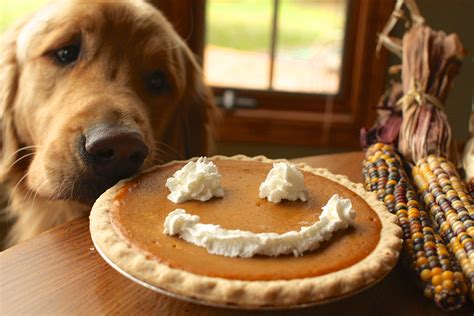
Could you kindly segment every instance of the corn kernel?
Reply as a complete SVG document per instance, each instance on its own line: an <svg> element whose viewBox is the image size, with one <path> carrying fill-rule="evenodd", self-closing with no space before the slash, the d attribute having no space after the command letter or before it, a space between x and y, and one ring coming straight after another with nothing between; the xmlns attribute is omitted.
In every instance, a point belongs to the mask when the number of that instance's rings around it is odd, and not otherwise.
<svg viewBox="0 0 474 316"><path fill-rule="evenodd" d="M431 271L433 275L441 275L442 273L443 272L441 268L437 267L436 267L431 270Z"/></svg>
<svg viewBox="0 0 474 316"><path fill-rule="evenodd" d="M432 277L431 281L432 281L431 283L435 286L441 285L443 281L442 277L440 275L436 275Z"/></svg>
<svg viewBox="0 0 474 316"><path fill-rule="evenodd" d="M454 288L454 282L451 280L444 280L442 284L442 287L445 289L450 290Z"/></svg>
<svg viewBox="0 0 474 316"><path fill-rule="evenodd" d="M454 273L451 271L444 271L442 274L443 281L444 280L452 280L454 277Z"/></svg>
<svg viewBox="0 0 474 316"><path fill-rule="evenodd" d="M426 282L427 282L431 279L432 275L431 271L428 269L424 269L420 274L422 280Z"/></svg>
<svg viewBox="0 0 474 316"><path fill-rule="evenodd" d="M416 262L416 265L419 267L423 265L428 263L428 259L425 257L420 257L422 258L418 258Z"/></svg>

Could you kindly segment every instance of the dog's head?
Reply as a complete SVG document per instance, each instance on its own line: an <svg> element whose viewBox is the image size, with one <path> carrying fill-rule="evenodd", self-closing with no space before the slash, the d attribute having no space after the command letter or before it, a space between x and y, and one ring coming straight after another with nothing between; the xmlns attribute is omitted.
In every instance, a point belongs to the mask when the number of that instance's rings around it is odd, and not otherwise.
<svg viewBox="0 0 474 316"><path fill-rule="evenodd" d="M204 154L209 146L209 138L214 108L210 91L204 84L200 70L190 51L161 14L151 6L141 1L92 1L71 0L52 3L4 36L0 51L0 96L1 144L0 179L4 180L21 178L29 190L49 199L71 199L90 204L101 193L120 179L130 176L154 163Z"/></svg>

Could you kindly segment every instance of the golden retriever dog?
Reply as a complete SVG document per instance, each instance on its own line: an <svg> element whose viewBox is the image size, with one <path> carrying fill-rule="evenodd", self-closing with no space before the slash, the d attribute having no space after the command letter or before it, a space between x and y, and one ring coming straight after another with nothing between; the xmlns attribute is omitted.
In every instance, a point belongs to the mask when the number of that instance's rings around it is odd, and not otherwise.
<svg viewBox="0 0 474 316"><path fill-rule="evenodd" d="M53 2L5 34L0 47L0 115L1 127L0 180L8 191L9 200L7 213L15 219L9 235L9 244L25 240L56 225L85 214L99 195L121 179L129 177L154 164L206 154L210 146L213 118L216 111L210 90L204 83L201 71L189 49L162 14L149 4L139 0L103 1L68 0Z"/></svg>

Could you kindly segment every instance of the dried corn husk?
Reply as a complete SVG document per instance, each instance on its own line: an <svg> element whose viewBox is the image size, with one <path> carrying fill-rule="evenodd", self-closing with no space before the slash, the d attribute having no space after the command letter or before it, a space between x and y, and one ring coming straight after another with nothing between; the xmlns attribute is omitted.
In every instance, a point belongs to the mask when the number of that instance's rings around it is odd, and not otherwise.
<svg viewBox="0 0 474 316"><path fill-rule="evenodd" d="M463 166L465 173L465 177L470 193L474 197L474 106L471 114L469 128L470 134L470 138L467 142L464 149L463 158Z"/></svg>
<svg viewBox="0 0 474 316"><path fill-rule="evenodd" d="M441 31L435 31L425 24L425 19L421 14L414 0L397 0L395 8L390 18L379 37L378 49L383 46L395 54L402 58L402 80L404 96L400 100L398 105L404 115L399 137L398 148L408 161L415 162L419 159L432 154L449 157L455 162L451 131L443 106L450 88L452 80L459 70L465 52L459 38L456 34L448 35ZM401 40L389 35L393 28L400 20L404 20L408 30ZM409 12L403 10L404 5Z"/></svg>
<svg viewBox="0 0 474 316"><path fill-rule="evenodd" d="M441 156L452 157L453 147L450 127L443 106L453 78L458 72L465 52L457 34L448 35L441 31L434 31L426 25L414 25L403 36L402 81L404 95L399 103L403 113L403 119L400 132L399 143L399 150L408 160L414 162L431 154Z"/></svg>
<svg viewBox="0 0 474 316"><path fill-rule="evenodd" d="M396 105L402 94L402 87L401 83L392 81L386 91L379 100L378 104L375 108L377 111L378 116L374 125L371 129L362 128L360 132L360 141L361 145L364 149L376 143L392 144L397 144L402 118L401 110Z"/></svg>

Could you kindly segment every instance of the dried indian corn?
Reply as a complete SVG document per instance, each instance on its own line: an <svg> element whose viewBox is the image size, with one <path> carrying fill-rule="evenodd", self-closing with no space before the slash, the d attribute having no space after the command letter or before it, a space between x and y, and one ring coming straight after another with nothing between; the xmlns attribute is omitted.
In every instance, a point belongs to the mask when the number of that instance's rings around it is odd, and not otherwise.
<svg viewBox="0 0 474 316"><path fill-rule="evenodd" d="M399 223L403 230L404 248L404 256L410 267L416 274L423 287L425 296L433 300L437 305L446 310L456 309L464 305L467 288L464 278L456 261L445 245L442 238L434 229L429 215L418 200L417 195L404 169L401 160L392 147L378 142L368 148L363 168L364 177L367 190L376 192L379 200L383 201L390 212L397 215Z"/></svg>
<svg viewBox="0 0 474 316"><path fill-rule="evenodd" d="M474 199L474 178L472 178L472 180L471 178L467 184L469 193L470 193L472 199Z"/></svg>
<svg viewBox="0 0 474 316"><path fill-rule="evenodd" d="M471 196L462 180L459 176L453 164L444 158L432 155L424 159L419 159L413 170L413 176L417 187L425 202L442 238L447 241L449 250L454 254L462 270L470 288L470 297L473 301L474 289L474 204Z"/></svg>

